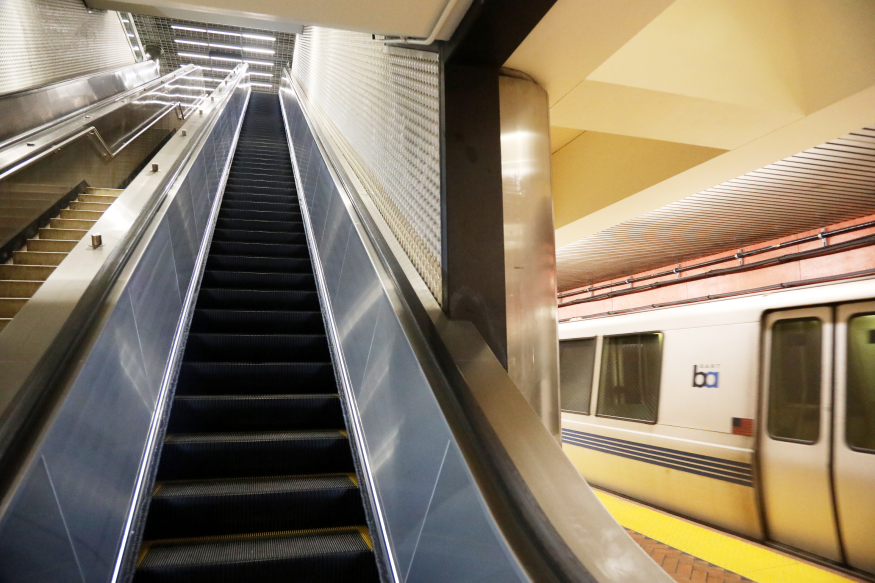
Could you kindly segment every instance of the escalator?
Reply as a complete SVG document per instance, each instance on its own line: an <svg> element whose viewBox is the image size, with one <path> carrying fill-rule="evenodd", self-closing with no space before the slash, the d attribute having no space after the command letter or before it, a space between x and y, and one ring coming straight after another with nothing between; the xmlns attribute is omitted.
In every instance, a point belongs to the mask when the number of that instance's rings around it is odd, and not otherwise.
<svg viewBox="0 0 875 583"><path fill-rule="evenodd" d="M134 582L282 581L350 581L366 582L379 580L330 354L294 182L279 104L275 96L252 93L228 179L195 308L161 454L136 569Z"/></svg>

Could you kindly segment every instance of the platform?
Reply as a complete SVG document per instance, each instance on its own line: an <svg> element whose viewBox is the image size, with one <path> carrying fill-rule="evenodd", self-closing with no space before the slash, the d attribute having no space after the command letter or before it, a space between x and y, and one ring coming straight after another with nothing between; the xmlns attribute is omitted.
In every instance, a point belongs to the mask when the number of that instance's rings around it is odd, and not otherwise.
<svg viewBox="0 0 875 583"><path fill-rule="evenodd" d="M594 489L596 494L610 512L640 546L677 581L692 581L708 583L720 583L734 581L761 583L844 583L865 581L803 560L764 546L706 527L598 489Z"/></svg>

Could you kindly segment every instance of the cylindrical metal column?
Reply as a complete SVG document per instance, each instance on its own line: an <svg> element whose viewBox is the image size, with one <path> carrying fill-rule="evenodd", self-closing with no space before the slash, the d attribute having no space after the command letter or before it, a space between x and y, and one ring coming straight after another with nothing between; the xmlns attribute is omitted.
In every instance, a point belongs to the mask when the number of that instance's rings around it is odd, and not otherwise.
<svg viewBox="0 0 875 583"><path fill-rule="evenodd" d="M548 100L546 91L524 75L503 69L499 79L505 259L508 373L552 434L560 440L560 429L556 266L551 177Z"/></svg>

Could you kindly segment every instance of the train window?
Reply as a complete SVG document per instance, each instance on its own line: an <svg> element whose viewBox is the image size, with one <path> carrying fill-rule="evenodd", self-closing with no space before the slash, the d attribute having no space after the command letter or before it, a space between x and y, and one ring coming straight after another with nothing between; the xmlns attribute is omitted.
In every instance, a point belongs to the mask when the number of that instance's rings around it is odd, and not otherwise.
<svg viewBox="0 0 875 583"><path fill-rule="evenodd" d="M641 334L605 337L603 342L597 415L652 423L656 423L659 397L663 336L663 333L645 333Z"/></svg>
<svg viewBox="0 0 875 583"><path fill-rule="evenodd" d="M587 339L568 340L559 342L560 372L560 392L561 410L584 414L590 414L590 407L596 343L595 337Z"/></svg>
<svg viewBox="0 0 875 583"><path fill-rule="evenodd" d="M846 406L846 438L849 446L854 449L875 453L875 314L855 316L849 320L848 327L848 340Z"/></svg>
<svg viewBox="0 0 875 583"><path fill-rule="evenodd" d="M772 327L769 390L768 429L771 437L809 443L818 441L820 425L822 346L822 322L816 318L778 320Z"/></svg>

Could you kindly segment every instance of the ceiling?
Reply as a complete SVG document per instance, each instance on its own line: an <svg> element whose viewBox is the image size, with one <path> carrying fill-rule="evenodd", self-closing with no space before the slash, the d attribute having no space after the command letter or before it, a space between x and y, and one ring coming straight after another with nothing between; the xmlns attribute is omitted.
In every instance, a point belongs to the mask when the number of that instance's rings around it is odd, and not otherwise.
<svg viewBox="0 0 875 583"><path fill-rule="evenodd" d="M277 93L283 66L292 61L294 49L295 35L288 33L226 25L209 25L199 22L140 15L134 14L133 18L138 34L143 45L155 44L161 47L163 52L159 61L161 75L165 74L183 65L191 63L204 67L204 77L214 86L224 79L237 63L244 60L249 62L253 91ZM211 51L216 58L209 58Z"/></svg>
<svg viewBox="0 0 875 583"><path fill-rule="evenodd" d="M370 0L366 2L359 0L248 0L244 3L234 0L84 0L88 7L160 17L271 30L277 32L300 33L304 25L319 26L393 36L416 37L428 37L439 22L446 8L447 16L439 29L437 39L448 39L471 4L471 0Z"/></svg>
<svg viewBox="0 0 875 583"><path fill-rule="evenodd" d="M504 65L531 75L549 94L553 156L554 200L561 282L571 281L562 274L569 269L588 278L604 276L607 271L573 264L572 257L591 262L593 256L582 251L602 233L632 232L614 228L661 208L875 122L875 1L861 0L559 0ZM735 240L727 225L725 234L715 231L701 244L731 246ZM626 245L629 241L607 238L607 247ZM666 264L674 259L653 257L651 263ZM675 239L684 240L685 232L678 232ZM783 224L776 215L771 222Z"/></svg>

